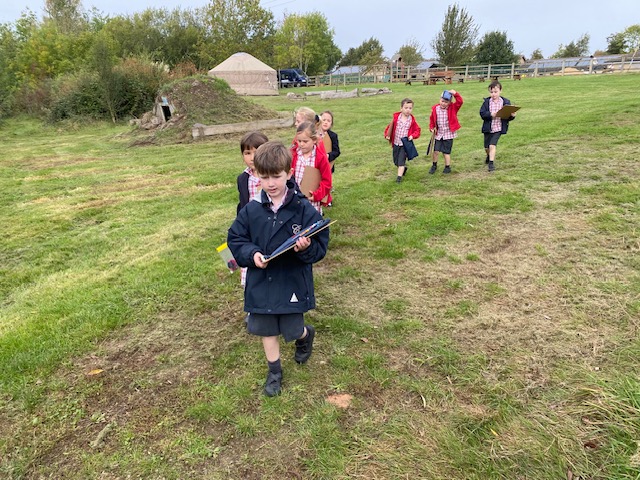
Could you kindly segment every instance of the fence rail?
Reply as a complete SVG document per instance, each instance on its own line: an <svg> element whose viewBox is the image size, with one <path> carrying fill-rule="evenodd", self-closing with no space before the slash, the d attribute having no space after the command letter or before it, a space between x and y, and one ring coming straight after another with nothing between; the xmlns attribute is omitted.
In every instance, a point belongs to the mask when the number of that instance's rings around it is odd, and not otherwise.
<svg viewBox="0 0 640 480"><path fill-rule="evenodd" d="M627 58L623 56L617 61L604 61L594 58L538 60L524 65L514 64L474 65L455 67L444 66L435 68L397 67L390 65L379 65L368 68L366 74L361 71L349 73L328 74L309 77L309 85L322 86L333 86L372 83L389 83L400 82L405 83L422 82L426 84L436 84L439 80L448 83L461 83L467 81L481 81L505 78L519 80L524 77L537 77L551 75L568 75L625 72L640 72L640 58L634 57Z"/></svg>

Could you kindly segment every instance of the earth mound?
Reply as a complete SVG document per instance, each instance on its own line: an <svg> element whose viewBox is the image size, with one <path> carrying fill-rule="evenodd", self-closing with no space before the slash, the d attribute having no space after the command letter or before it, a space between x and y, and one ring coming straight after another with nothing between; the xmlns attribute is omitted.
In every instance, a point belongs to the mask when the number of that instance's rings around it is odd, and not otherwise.
<svg viewBox="0 0 640 480"><path fill-rule="evenodd" d="M182 142L191 140L191 129L195 124L214 125L219 125L280 118L279 113L257 104L239 95L229 87L225 81L205 76L194 76L180 79L164 86L159 90L156 105L153 112L147 112L139 123L140 128L147 131L153 131L152 138L138 139L137 144L150 143L158 143L158 134L162 132L163 142L172 141ZM166 117L169 110L170 116Z"/></svg>

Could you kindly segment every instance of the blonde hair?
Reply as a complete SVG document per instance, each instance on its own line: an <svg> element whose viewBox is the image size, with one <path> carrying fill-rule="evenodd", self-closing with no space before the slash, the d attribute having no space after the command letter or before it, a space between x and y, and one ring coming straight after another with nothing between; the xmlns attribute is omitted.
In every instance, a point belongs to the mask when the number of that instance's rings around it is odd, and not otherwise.
<svg viewBox="0 0 640 480"><path fill-rule="evenodd" d="M295 120L297 123L299 115L303 117L301 123L305 122L309 122L313 123L318 127L321 123L320 117L315 113L315 111L308 107L299 107L295 112Z"/></svg>
<svg viewBox="0 0 640 480"><path fill-rule="evenodd" d="M305 117L305 121L316 123L318 118L314 110L308 107L301 106L303 107L300 107L295 111L296 115L301 114Z"/></svg>

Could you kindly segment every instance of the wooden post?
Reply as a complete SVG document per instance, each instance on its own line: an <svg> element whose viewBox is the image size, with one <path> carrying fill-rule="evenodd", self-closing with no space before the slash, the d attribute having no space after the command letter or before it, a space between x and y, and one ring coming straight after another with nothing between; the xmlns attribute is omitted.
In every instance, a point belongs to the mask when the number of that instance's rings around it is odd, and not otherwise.
<svg viewBox="0 0 640 480"><path fill-rule="evenodd" d="M515 63L512 63L511 66L511 78L513 81L515 70Z"/></svg>

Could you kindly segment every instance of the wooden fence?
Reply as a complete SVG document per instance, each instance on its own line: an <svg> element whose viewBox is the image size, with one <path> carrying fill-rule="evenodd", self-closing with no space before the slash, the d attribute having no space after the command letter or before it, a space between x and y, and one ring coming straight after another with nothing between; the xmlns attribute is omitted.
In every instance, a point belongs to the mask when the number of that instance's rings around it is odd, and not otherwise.
<svg viewBox="0 0 640 480"><path fill-rule="evenodd" d="M565 75L588 74L622 72L640 72L640 58L622 56L616 61L602 61L602 59L588 57L579 59L548 59L535 61L522 65L517 64L471 65L456 67L442 67L422 69L414 67L405 67L401 69L387 65L380 65L369 68L367 73L360 72L322 75L309 77L309 86L341 86L355 84L380 83L413 83L436 84L441 81L445 83L462 83L466 81L489 81L495 79L508 79L519 80L525 77L536 77L550 75Z"/></svg>

